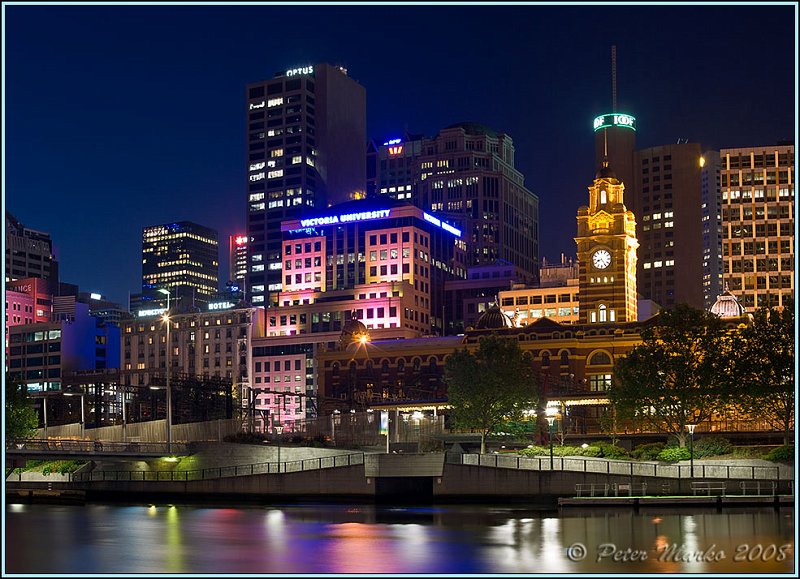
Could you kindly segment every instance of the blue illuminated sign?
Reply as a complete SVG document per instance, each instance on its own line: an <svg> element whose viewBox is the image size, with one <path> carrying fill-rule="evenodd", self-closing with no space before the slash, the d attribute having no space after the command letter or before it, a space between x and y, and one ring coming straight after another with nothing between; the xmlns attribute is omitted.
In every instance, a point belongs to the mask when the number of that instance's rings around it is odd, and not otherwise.
<svg viewBox="0 0 800 579"><path fill-rule="evenodd" d="M328 216L305 219L300 219L300 224L302 228L312 228L316 226L355 222L369 220L388 218L391 212L390 208L378 210L361 212Z"/></svg>
<svg viewBox="0 0 800 579"><path fill-rule="evenodd" d="M425 220L439 227L460 238L461 236L461 231L458 229L442 221L437 218L432 216L425 212L423 212L423 216Z"/></svg>
<svg viewBox="0 0 800 579"><path fill-rule="evenodd" d="M384 142L383 145L385 146L398 144L402 142L402 138L397 138Z"/></svg>

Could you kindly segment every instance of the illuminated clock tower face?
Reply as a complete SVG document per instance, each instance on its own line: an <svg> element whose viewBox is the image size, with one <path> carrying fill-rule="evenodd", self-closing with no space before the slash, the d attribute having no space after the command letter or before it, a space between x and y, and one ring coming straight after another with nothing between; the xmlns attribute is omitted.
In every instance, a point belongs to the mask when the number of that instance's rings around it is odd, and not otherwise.
<svg viewBox="0 0 800 579"><path fill-rule="evenodd" d="M592 254L592 262L595 268L602 270L607 268L611 263L611 255L608 250L603 249L599 249Z"/></svg>

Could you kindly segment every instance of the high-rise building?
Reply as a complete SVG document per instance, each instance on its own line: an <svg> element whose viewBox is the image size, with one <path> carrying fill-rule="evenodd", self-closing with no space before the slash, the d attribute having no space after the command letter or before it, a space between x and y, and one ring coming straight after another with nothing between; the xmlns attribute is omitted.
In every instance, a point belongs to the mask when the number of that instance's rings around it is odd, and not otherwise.
<svg viewBox="0 0 800 579"><path fill-rule="evenodd" d="M677 143L637 151L634 156L635 176L635 189L639 197L634 207L640 245L637 275L638 290L645 299L649 299L666 308L682 303L698 308L703 308L704 243L702 227L702 184L701 165L702 151L699 143Z"/></svg>
<svg viewBox="0 0 800 579"><path fill-rule="evenodd" d="M149 300L152 307L166 307L167 300L165 295L156 291L163 288L170 291L170 308L185 311L192 307L199 307L208 303L210 297L218 292L219 252L217 234L216 230L187 221L147 227L143 229L142 244L142 270L143 304Z"/></svg>
<svg viewBox="0 0 800 579"><path fill-rule="evenodd" d="M704 309L708 310L715 304L718 297L723 293L722 272L722 232L721 209L720 168L720 156L718 151L706 151L701 158L701 199L703 258L703 287Z"/></svg>
<svg viewBox="0 0 800 579"><path fill-rule="evenodd" d="M299 217L310 208L320 211L329 205L366 196L366 165L364 146L366 142L366 90L348 75L345 68L328 64L316 64L279 72L271 79L249 84L246 89L248 218L247 223L249 266L247 277L248 298L255 304L276 304L282 281L281 221Z"/></svg>
<svg viewBox="0 0 800 579"><path fill-rule="evenodd" d="M5 250L5 276L7 281L33 277L58 281L58 264L54 251L52 240L49 234L26 227L11 214L6 211L5 234L6 243Z"/></svg>
<svg viewBox="0 0 800 579"><path fill-rule="evenodd" d="M247 257L248 239L246 235L239 234L230 236L229 241L229 281L237 283L241 289L246 281L247 267Z"/></svg>
<svg viewBox="0 0 800 579"><path fill-rule="evenodd" d="M425 139L423 135L411 135L407 133L402 137L393 137L383 141L382 146L379 141L370 140L367 149L367 197L387 196L395 199L413 201L414 197L414 191L420 169L418 159L421 155Z"/></svg>
<svg viewBox="0 0 800 579"><path fill-rule="evenodd" d="M794 296L795 283L794 274L794 194L794 145L780 144L775 146L724 149L720 151L723 257L723 279L728 288L747 310L768 306L785 306Z"/></svg>
<svg viewBox="0 0 800 579"><path fill-rule="evenodd" d="M419 207L453 224L464 232L469 266L486 265L501 259L511 263L528 273L532 282L537 278L539 243L539 198L525 187L523 175L514 167L515 151L511 137L476 123L459 123L441 130L435 138L423 140L419 157L415 153L416 165L411 201ZM391 193L393 174L390 170L385 175L387 179L380 182L378 192L392 196L408 193L408 184L404 192Z"/></svg>
<svg viewBox="0 0 800 579"><path fill-rule="evenodd" d="M595 136L595 166L600 167L604 161L607 161L619 180L625 185L626 206L638 216L639 201L634 176L634 153L636 149L636 131L637 127L636 118L630 114L619 112L613 112L600 115L594 118L593 125Z"/></svg>

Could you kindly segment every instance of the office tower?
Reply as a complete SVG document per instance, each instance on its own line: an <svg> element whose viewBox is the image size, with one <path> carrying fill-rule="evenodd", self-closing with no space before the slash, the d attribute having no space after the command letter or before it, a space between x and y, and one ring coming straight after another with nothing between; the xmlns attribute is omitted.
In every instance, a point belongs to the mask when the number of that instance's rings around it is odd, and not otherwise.
<svg viewBox="0 0 800 579"><path fill-rule="evenodd" d="M639 198L636 190L634 174L634 154L636 146L636 118L629 114L618 112L613 112L596 116L593 122L595 137L595 167L601 167L606 160L619 180L625 185L625 192L626 206L638 216Z"/></svg>
<svg viewBox="0 0 800 579"><path fill-rule="evenodd" d="M515 151L511 137L476 123L458 123L441 130L435 138L423 141L421 154L416 158L418 165L412 200L415 205L452 224L463 231L467 249L468 266L487 265L501 259L511 263L527 273L532 281L537 277L539 245L539 228L538 197L524 186L524 177L514 166ZM388 185L381 183L379 191Z"/></svg>
<svg viewBox="0 0 800 579"><path fill-rule="evenodd" d="M218 292L218 243L216 230L187 221L147 227L143 229L142 244L142 272L143 298L157 307L166 307L167 301L166 295L158 292L159 288L169 290L170 309L185 311L193 307L200 307L208 303L210 297Z"/></svg>
<svg viewBox="0 0 800 579"><path fill-rule="evenodd" d="M228 280L237 284L240 289L244 287L247 271L247 256L248 240L246 235L239 234L230 236L229 241L229 275Z"/></svg>
<svg viewBox="0 0 800 579"><path fill-rule="evenodd" d="M722 272L722 231L721 208L720 169L720 156L718 151L706 151L701 158L701 199L703 255L703 287L704 309L708 310L715 304L718 297L723 293Z"/></svg>
<svg viewBox="0 0 800 579"><path fill-rule="evenodd" d="M790 144L771 146L724 149L720 151L723 246L723 281L748 311L765 306L785 306L794 296L794 191L794 146Z"/></svg>
<svg viewBox="0 0 800 579"><path fill-rule="evenodd" d="M250 300L257 305L276 304L282 281L281 221L298 217L310 209L321 210L330 205L365 196L366 169L364 149L366 141L366 100L364 88L348 76L346 68L325 64L317 64L279 72L271 79L249 84L246 89L248 218L247 225L249 267L247 287Z"/></svg>
<svg viewBox="0 0 800 579"><path fill-rule="evenodd" d="M624 186L607 163L598 170L592 185L589 188L589 205L578 208L577 223L577 257L579 264L579 320L581 324L628 322L637 322L637 287L636 272L638 241L636 235L636 223L632 212L626 209L624 197Z"/></svg>
<svg viewBox="0 0 800 579"><path fill-rule="evenodd" d="M635 153L635 189L639 196L635 215L640 246L637 276L639 294L666 309L681 302L700 309L704 306L703 285L704 244L702 226L702 207L701 148L699 143L678 143L641 150Z"/></svg>
<svg viewBox="0 0 800 579"><path fill-rule="evenodd" d="M54 280L58 283L58 264L54 251L52 240L49 234L26 227L11 214L6 212L6 227L5 236L6 240L5 255L5 273L6 281L32 277Z"/></svg>
<svg viewBox="0 0 800 579"><path fill-rule="evenodd" d="M413 200L415 186L419 172L419 159L425 139L423 135L413 135L406 133L401 137L392 137L384 140L382 144L374 139L369 142L367 150L367 197L386 196L400 200Z"/></svg>

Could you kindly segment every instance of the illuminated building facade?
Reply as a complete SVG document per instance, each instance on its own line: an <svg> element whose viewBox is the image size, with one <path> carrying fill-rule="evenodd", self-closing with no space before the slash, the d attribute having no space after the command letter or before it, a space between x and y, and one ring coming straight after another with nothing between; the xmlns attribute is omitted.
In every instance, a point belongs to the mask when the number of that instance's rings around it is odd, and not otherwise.
<svg viewBox="0 0 800 579"><path fill-rule="evenodd" d="M537 278L539 247L539 201L537 196L524 186L524 177L514 166L515 149L511 137L476 123L459 123L441 130L435 138L424 140L418 161L417 182L414 186L412 201L419 207L455 225L463 231L466 244L468 266L491 264L500 259L510 262L529 274L533 281Z"/></svg>
<svg viewBox="0 0 800 579"><path fill-rule="evenodd" d="M329 205L365 196L366 163L363 146L366 142L366 90L348 75L346 69L328 64L315 64L279 72L272 79L249 84L246 89L247 141L247 178L248 204L247 227L249 266L247 287L250 300L257 305L276 304L283 277L279 266L283 263L281 222L299 217L311 211L321 211Z"/></svg>
<svg viewBox="0 0 800 579"><path fill-rule="evenodd" d="M347 312L354 311L369 329L404 328L421 333L441 333L445 281L466 276L464 243L461 230L412 205L387 199L368 199L334 206L322 215L284 222L284 254L282 290L278 298L281 310L269 314L268 335L286 335L340 330Z"/></svg>
<svg viewBox="0 0 800 579"><path fill-rule="evenodd" d="M371 140L367 150L367 197L384 196L400 200L412 201L415 197L414 192L420 168L418 160L421 155L425 138L421 135L406 135L388 139L381 143Z"/></svg>
<svg viewBox="0 0 800 579"><path fill-rule="evenodd" d="M638 274L638 290L645 297L666 308L682 302L696 308L703 308L704 244L702 225L703 211L702 149L699 143L681 143L661 146L638 151L634 154L635 172L635 189L640 197L633 205L639 213L635 212L640 244ZM709 251L713 244L708 238Z"/></svg>
<svg viewBox="0 0 800 579"><path fill-rule="evenodd" d="M203 307L218 290L219 258L218 238L216 230L187 221L144 227L142 238L142 267L143 303L149 300L152 306L145 309L165 308L167 300L165 295L156 291L160 289L170 290L170 308L185 311L192 307Z"/></svg>
<svg viewBox="0 0 800 579"><path fill-rule="evenodd" d="M714 305L717 297L723 293L722 273L723 269L722 253L721 188L720 156L718 151L705 151L701 159L701 210L702 214L703 274L702 284L703 288L704 308L709 309Z"/></svg>
<svg viewBox="0 0 800 579"><path fill-rule="evenodd" d="M49 234L26 227L7 211L5 217L5 277L7 281L33 277L58 281L58 264L54 251L52 240Z"/></svg>
<svg viewBox="0 0 800 579"><path fill-rule="evenodd" d="M119 328L90 315L88 304L74 303L71 311L62 313L48 321L10 327L8 332L9 348L8 366L12 376L27 384L28 391L60 390L63 374L77 371L113 368L119 368Z"/></svg>
<svg viewBox="0 0 800 579"><path fill-rule="evenodd" d="M624 185L605 162L598 171L592 184L589 188L589 205L579 207L577 217L577 258L580 265L579 269L580 323L636 322L638 305L636 273L638 241L636 235L636 223L632 212L627 209L624 202Z"/></svg>
<svg viewBox="0 0 800 579"><path fill-rule="evenodd" d="M723 254L723 279L730 291L748 311L765 306L784 306L794 297L795 285L794 271L795 243L794 229L795 225L794 145L785 144L774 146L720 150Z"/></svg>
<svg viewBox="0 0 800 579"><path fill-rule="evenodd" d="M204 311L174 314L170 317L171 365L171 375L202 376L208 378L219 378L231 381L234 388L234 397L239 399L243 390L249 386L249 370L253 339L264 334L264 308L239 305L223 302L219 303L211 302L205 306ZM167 357L166 323L159 314L130 320L123 320L120 324L121 339L120 350L121 367L120 374L120 383L128 387L163 387L166 375Z"/></svg>
<svg viewBox="0 0 800 579"><path fill-rule="evenodd" d="M248 240L246 235L237 234L229 237L229 281L234 282L240 287L244 287L247 271L247 254Z"/></svg>

